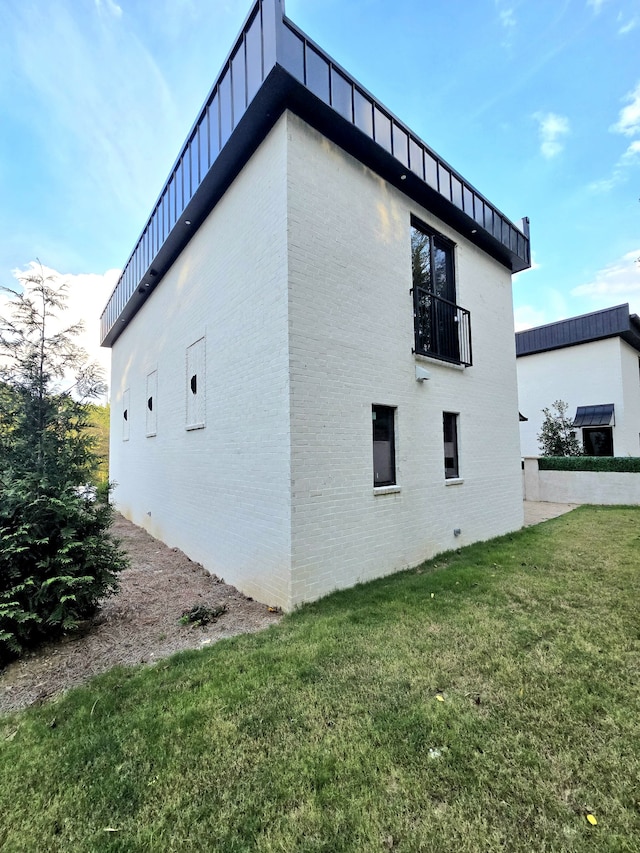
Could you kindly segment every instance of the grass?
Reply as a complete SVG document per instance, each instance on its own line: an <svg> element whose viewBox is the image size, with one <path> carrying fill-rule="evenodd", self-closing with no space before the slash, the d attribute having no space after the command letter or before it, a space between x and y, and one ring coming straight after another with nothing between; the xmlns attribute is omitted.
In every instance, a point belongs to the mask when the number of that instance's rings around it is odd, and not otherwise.
<svg viewBox="0 0 640 853"><path fill-rule="evenodd" d="M332 596L293 614L263 634L236 638L199 652L184 653L150 668L116 669L54 703L0 720L0 850L21 851L365 851L635 851L640 848L640 508L584 508L534 528L448 554L413 570Z"/></svg>

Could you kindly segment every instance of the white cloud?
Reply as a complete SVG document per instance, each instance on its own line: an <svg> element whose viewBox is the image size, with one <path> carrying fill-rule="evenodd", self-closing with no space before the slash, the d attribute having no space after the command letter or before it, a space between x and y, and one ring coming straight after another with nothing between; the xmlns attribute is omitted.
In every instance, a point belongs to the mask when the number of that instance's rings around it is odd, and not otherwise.
<svg viewBox="0 0 640 853"><path fill-rule="evenodd" d="M614 132L620 133L629 136L634 136L640 133L640 81L634 90L630 92L625 96L624 100L629 102L620 112L619 119L610 129Z"/></svg>
<svg viewBox="0 0 640 853"><path fill-rule="evenodd" d="M631 18L628 22L621 24L618 30L618 35L625 35L635 29L638 24L638 18ZM619 20L621 20L621 16L619 16Z"/></svg>
<svg viewBox="0 0 640 853"><path fill-rule="evenodd" d="M523 305L515 308L514 313L514 323L516 332L537 326L544 325L547 321L545 311L529 305Z"/></svg>
<svg viewBox="0 0 640 853"><path fill-rule="evenodd" d="M595 14L599 14L602 8L607 1L608 0L587 0L587 5L593 9Z"/></svg>
<svg viewBox="0 0 640 853"><path fill-rule="evenodd" d="M570 123L567 117L550 112L546 113L536 112L533 117L539 123L539 135L541 144L540 149L543 156L548 159L554 158L564 150L564 137L570 133Z"/></svg>
<svg viewBox="0 0 640 853"><path fill-rule="evenodd" d="M65 193L72 204L84 205L89 197L113 199L124 214L139 222L159 188L158 174L166 174L167 155L157 139L156 116L162 115L166 125L181 127L180 109L168 87L155 58L131 27L123 27L121 10L115 0L95 0L91 14L80 15L69 0L37 8L29 3L16 5L11 22L13 61L27 96L43 104L42 111L36 108L25 118L33 132L41 136L52 175L65 178ZM180 130L171 144L173 152L178 149ZM41 120L41 113L47 116L46 123Z"/></svg>
<svg viewBox="0 0 640 853"><path fill-rule="evenodd" d="M507 51L511 51L512 47L513 37L515 33L517 24L514 5L508 0L495 0L495 4L498 16L498 21L503 32L502 45Z"/></svg>
<svg viewBox="0 0 640 853"><path fill-rule="evenodd" d="M535 304L520 303L517 287L514 293L514 318L516 331L557 321L570 315L571 311L565 292L555 287L545 287L538 285L535 291L535 296L531 301Z"/></svg>
<svg viewBox="0 0 640 853"><path fill-rule="evenodd" d="M634 140L628 147L624 153L621 158L621 162L626 163L636 163L640 157L640 140Z"/></svg>
<svg viewBox="0 0 640 853"><path fill-rule="evenodd" d="M109 382L110 368L110 350L99 346L99 319L103 309L120 275L120 270L110 270L103 274L62 274L55 270L42 266L44 276L50 276L57 282L67 282L67 310L52 327L56 329L60 329L80 321L84 322L84 330L74 341L87 352L89 361L96 361L103 370L105 381ZM12 272L17 282L25 275L40 272L40 263L31 261L24 270L17 269ZM0 297L0 309L6 310L7 295L3 293Z"/></svg>
<svg viewBox="0 0 640 853"><path fill-rule="evenodd" d="M614 304L629 303L632 312L640 313L640 247L627 253L597 273L592 281L573 288L571 292L571 296L585 297L596 303L594 307L607 307Z"/></svg>
<svg viewBox="0 0 640 853"><path fill-rule="evenodd" d="M112 0L95 0L96 6L100 12L103 8L109 13L115 17L118 18L122 17L123 12L121 7L116 3Z"/></svg>
<svg viewBox="0 0 640 853"><path fill-rule="evenodd" d="M541 268L541 264L537 262L535 252L533 250L531 260L531 266L527 269L521 271L515 274L515 275L520 277L525 275L530 272L535 271Z"/></svg>
<svg viewBox="0 0 640 853"><path fill-rule="evenodd" d="M589 189L594 192L608 192L626 179L628 170L633 167L640 164L640 140L633 140L615 164L613 172L610 178L604 179L594 182L589 185Z"/></svg>

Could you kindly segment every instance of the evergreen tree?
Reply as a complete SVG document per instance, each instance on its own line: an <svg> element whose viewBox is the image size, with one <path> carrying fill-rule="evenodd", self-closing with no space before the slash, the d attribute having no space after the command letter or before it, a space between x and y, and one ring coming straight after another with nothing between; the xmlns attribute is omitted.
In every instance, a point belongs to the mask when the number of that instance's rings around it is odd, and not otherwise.
<svg viewBox="0 0 640 853"><path fill-rule="evenodd" d="M98 464L89 425L90 401L106 390L98 369L74 340L83 327L80 323L59 328L59 316L66 306L66 286L45 275L41 266L21 278L22 292L1 288L8 294L7 311L0 315L0 665L38 640L71 629L94 612L100 598L115 591L118 573L126 564L125 556L108 532L112 518L107 485L97 499L80 488L90 481Z"/></svg>

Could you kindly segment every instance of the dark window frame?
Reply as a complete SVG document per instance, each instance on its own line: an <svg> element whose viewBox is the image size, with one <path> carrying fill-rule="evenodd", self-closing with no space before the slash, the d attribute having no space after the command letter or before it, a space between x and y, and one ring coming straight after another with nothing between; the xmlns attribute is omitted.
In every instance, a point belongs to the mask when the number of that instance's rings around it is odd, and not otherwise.
<svg viewBox="0 0 640 853"><path fill-rule="evenodd" d="M596 427L584 427L582 431L583 447L585 455L593 456L614 457L613 442L613 428L610 426L598 426ZM595 446L593 441L598 433L603 434L604 439ZM607 452L601 452L604 448Z"/></svg>
<svg viewBox="0 0 640 853"><path fill-rule="evenodd" d="M396 486L397 482L396 455L396 407L372 404L372 438L373 460L373 482L374 488Z"/></svg>
<svg viewBox="0 0 640 853"><path fill-rule="evenodd" d="M443 412L443 442L445 479L460 479L459 452L459 413L447 412ZM449 449L447 445L451 445L452 454L447 453Z"/></svg>
<svg viewBox="0 0 640 853"><path fill-rule="evenodd" d="M456 244L414 216L410 217L410 230L413 304L414 308L414 353L457 364L471 365L470 313L457 305L456 256Z"/></svg>

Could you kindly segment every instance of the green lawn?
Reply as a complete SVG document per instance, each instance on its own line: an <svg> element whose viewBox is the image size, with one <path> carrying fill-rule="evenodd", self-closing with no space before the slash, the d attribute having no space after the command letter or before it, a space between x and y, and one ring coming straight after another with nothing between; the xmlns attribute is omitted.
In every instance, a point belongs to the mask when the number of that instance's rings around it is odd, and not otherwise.
<svg viewBox="0 0 640 853"><path fill-rule="evenodd" d="M326 851L508 851L640 851L640 508L584 508L542 525L437 558L420 568L332 596L297 612L262 634L240 637L145 668L114 670L54 703L0 720L0 850L7 851Z"/></svg>

